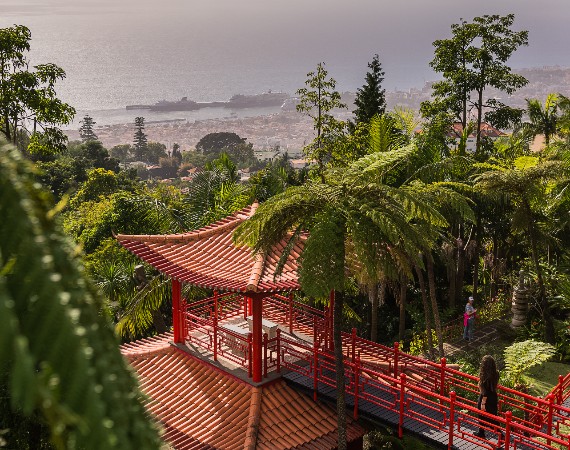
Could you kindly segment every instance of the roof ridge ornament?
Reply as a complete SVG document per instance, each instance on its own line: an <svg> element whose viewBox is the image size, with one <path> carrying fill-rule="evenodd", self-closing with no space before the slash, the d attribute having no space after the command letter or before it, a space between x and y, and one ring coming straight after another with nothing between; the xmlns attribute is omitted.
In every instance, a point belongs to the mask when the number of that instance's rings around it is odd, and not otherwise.
<svg viewBox="0 0 570 450"><path fill-rule="evenodd" d="M251 274L248 280L246 287L246 292L258 292L258 284L264 269L266 257L266 253L262 251L255 254L255 261L251 271Z"/></svg>

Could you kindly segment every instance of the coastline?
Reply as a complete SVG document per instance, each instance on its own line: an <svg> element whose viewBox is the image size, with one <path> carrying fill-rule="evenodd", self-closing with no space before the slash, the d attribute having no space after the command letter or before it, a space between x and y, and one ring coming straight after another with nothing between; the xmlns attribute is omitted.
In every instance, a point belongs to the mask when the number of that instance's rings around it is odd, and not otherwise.
<svg viewBox="0 0 570 450"><path fill-rule="evenodd" d="M193 150L200 139L209 133L218 132L233 132L246 139L248 143L252 143L256 149L270 148L278 145L285 150L299 150L308 142L314 138L313 124L310 118L296 112L277 112L279 113L266 114L243 117L222 117L199 120L180 118L149 119L145 124L145 131L149 141L159 142L171 148L174 143L178 143L183 151ZM97 125L94 130L98 137L105 147L109 149L116 145L133 143L134 121L133 122L104 125ZM80 139L78 129L69 129L64 131L70 140ZM140 115L144 117L145 110Z"/></svg>

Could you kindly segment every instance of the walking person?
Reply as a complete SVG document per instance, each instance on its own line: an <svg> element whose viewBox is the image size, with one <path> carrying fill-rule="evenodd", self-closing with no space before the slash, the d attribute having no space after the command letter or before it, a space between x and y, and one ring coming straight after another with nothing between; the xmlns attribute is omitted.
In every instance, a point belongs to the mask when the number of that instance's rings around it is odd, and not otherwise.
<svg viewBox="0 0 570 450"><path fill-rule="evenodd" d="M494 415L498 414L498 401L497 388L499 376L494 358L490 355L486 355L482 359L480 366L479 381L479 388L480 392L478 400L478 409ZM484 426L488 428L489 426L498 425L498 422L483 415L479 415L479 429L476 436L486 438ZM500 432L499 445L504 433Z"/></svg>
<svg viewBox="0 0 570 450"><path fill-rule="evenodd" d="M475 316L476 310L473 306L474 297L470 296L467 303L465 308L464 319L464 327L463 340L473 340L473 333L475 320Z"/></svg>

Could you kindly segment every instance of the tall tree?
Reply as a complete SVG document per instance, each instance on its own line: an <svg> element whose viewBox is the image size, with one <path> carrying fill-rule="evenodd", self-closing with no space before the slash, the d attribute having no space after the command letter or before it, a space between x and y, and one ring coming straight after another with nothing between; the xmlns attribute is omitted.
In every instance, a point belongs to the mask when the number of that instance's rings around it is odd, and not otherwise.
<svg viewBox="0 0 570 450"><path fill-rule="evenodd" d="M434 41L435 55L430 64L434 70L443 74L443 80L434 84L434 100L422 103L422 113L427 117L433 117L443 112L448 113L453 120L460 122L465 130L471 117L475 123L476 141L476 151L479 152L481 147L481 126L484 120L500 128L505 128L521 120L522 110L507 106L495 98L484 99L484 92L487 87L493 87L508 94L512 93L527 84L527 80L522 76L512 73L511 69L506 63L511 56L520 46L528 45L528 31L513 31L514 14L504 16L494 15L485 15L481 17L475 17L471 23L465 21L451 26L452 38Z"/></svg>
<svg viewBox="0 0 570 450"><path fill-rule="evenodd" d="M355 104L357 108L354 112L356 124L361 123L369 123L372 118L376 115L383 116L386 106L385 91L382 87L385 73L382 69L378 54L375 54L371 62L367 63L370 70L366 75L365 80L365 84L357 90Z"/></svg>
<svg viewBox="0 0 570 450"><path fill-rule="evenodd" d="M507 164L496 163L492 165L484 165L486 170L475 178L475 188L492 198L497 196L510 199L513 207L511 219L513 230L530 248L530 254L536 275L539 294L539 303L545 328L545 338L547 342L554 343L555 335L553 320L546 292L543 271L540 260L541 244L546 241L550 233L548 226L551 222L547 217L549 201L549 197L553 195L553 185L566 179L567 173L567 167L560 161L540 161L538 157L528 156L522 156Z"/></svg>
<svg viewBox="0 0 570 450"><path fill-rule="evenodd" d="M338 449L346 449L346 416L344 392L344 368L341 329L347 261L347 253L354 253L361 266L365 266L368 273L376 273L383 266L385 253L392 247L396 247L418 262L419 249L429 247L429 238L425 228L419 229L415 222L419 220L442 226L446 225L445 220L435 209L423 200L418 200L409 190L387 186L383 182L394 167L404 163L414 150L413 146L386 152L379 152L363 157L341 171L335 171L324 178L326 182L311 181L301 186L292 187L262 203L252 218L241 225L234 234L235 241L254 246L255 251L262 251L283 240L300 240L303 231L309 232L300 261L299 277L305 293L317 297L327 297L331 290L336 291L333 315L337 393L337 407L339 436Z"/></svg>
<svg viewBox="0 0 570 450"><path fill-rule="evenodd" d="M85 115L82 121L80 121L81 125L79 129L79 134L81 139L84 143L88 141L94 141L98 140L98 138L94 131L94 126L96 123L89 115Z"/></svg>
<svg viewBox="0 0 570 450"><path fill-rule="evenodd" d="M135 120L134 146L134 156L137 161L142 161L145 155L147 148L147 136L144 132L144 117L136 117Z"/></svg>
<svg viewBox="0 0 570 450"><path fill-rule="evenodd" d="M337 141L338 135L344 130L344 123L337 120L332 114L332 110L336 108L346 108L346 105L342 103L340 93L335 90L336 82L332 77L328 79L328 72L325 68L325 64L322 62L317 65L316 71L307 73L306 87L298 89L296 93L299 97L300 101L296 108L300 112L310 117L313 121L316 136L312 143L303 148L308 159L316 161L321 181L324 181L323 176L325 164L330 158Z"/></svg>
<svg viewBox="0 0 570 450"><path fill-rule="evenodd" d="M75 113L75 109L57 98L55 88L56 81L66 78L64 70L54 64L41 64L29 69L29 61L25 53L30 50L31 32L26 26L16 25L12 27L0 29L0 132L8 141L21 147L27 144L27 149L30 153L41 154L61 153L65 148L67 138L58 126L70 123Z"/></svg>

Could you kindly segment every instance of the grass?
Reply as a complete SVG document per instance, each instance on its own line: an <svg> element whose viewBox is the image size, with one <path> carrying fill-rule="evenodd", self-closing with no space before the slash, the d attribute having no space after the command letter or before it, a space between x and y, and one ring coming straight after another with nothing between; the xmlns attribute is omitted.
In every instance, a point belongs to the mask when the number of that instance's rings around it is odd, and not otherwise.
<svg viewBox="0 0 570 450"><path fill-rule="evenodd" d="M554 386L558 383L558 375L565 375L570 372L570 364L565 364L557 362L547 362L541 365L531 368L526 375L523 376L524 381L529 384L529 393L534 396L543 397L551 391Z"/></svg>

